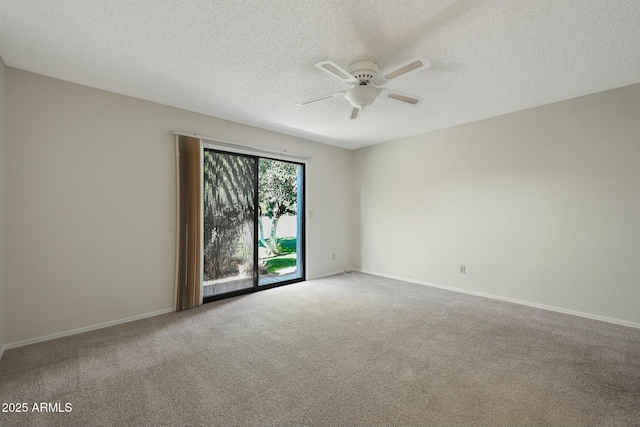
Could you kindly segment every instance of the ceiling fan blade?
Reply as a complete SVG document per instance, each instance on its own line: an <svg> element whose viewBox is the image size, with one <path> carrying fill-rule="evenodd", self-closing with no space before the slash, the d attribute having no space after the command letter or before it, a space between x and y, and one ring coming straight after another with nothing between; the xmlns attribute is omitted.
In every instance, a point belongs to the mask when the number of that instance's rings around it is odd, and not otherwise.
<svg viewBox="0 0 640 427"><path fill-rule="evenodd" d="M349 120L354 120L358 118L362 112L362 109L360 108L355 107L351 107L350 112L348 119Z"/></svg>
<svg viewBox="0 0 640 427"><path fill-rule="evenodd" d="M328 60L326 61L322 61L314 65L317 66L316 67L332 76L333 76L344 82L348 83L352 83L357 82L356 78L343 68L338 65L332 61Z"/></svg>
<svg viewBox="0 0 640 427"><path fill-rule="evenodd" d="M414 95L404 93L389 89L385 89L383 92L384 96L391 99L415 106L423 102L424 98Z"/></svg>
<svg viewBox="0 0 640 427"><path fill-rule="evenodd" d="M343 95L345 91L340 91L342 92L337 92L335 93L317 97L296 103L297 106L303 106L316 102L328 99L339 96L339 95Z"/></svg>
<svg viewBox="0 0 640 427"><path fill-rule="evenodd" d="M423 56L417 56L398 65L384 71L378 75L377 79L379 83L384 84L394 79L412 74L426 69L430 67L430 62Z"/></svg>

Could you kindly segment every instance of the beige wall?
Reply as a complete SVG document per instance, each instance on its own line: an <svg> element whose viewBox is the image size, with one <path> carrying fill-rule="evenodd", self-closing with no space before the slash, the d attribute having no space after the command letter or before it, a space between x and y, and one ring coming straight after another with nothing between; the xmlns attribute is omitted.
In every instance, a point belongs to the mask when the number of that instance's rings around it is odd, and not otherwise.
<svg viewBox="0 0 640 427"><path fill-rule="evenodd" d="M349 191L351 155L349 151L206 116L7 68L6 75L7 126L6 133L6 342L15 343L169 309L173 306L174 283L176 200L174 138L168 133L172 130L185 130L225 140L268 148L312 155L307 171L307 209L314 212L307 222L308 261L307 278L337 271L350 264Z"/></svg>
<svg viewBox="0 0 640 427"><path fill-rule="evenodd" d="M640 86L635 85L358 150L354 154L353 256L354 266L362 270L583 313L640 324ZM460 264L466 265L466 274L459 274Z"/></svg>
<svg viewBox="0 0 640 427"><path fill-rule="evenodd" d="M5 254L4 249L5 199L5 64L0 56L0 359L4 351L5 337L5 301L4 297L5 285L4 264Z"/></svg>

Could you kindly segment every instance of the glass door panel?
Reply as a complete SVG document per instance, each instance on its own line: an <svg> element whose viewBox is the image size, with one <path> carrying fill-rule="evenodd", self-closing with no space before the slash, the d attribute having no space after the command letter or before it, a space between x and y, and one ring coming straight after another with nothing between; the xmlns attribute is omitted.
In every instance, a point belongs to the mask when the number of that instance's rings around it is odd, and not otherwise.
<svg viewBox="0 0 640 427"><path fill-rule="evenodd" d="M257 158L205 149L204 154L204 241L203 245L204 255L203 267L204 271L204 298L253 288L256 280L255 255L255 234L257 166Z"/></svg>
<svg viewBox="0 0 640 427"><path fill-rule="evenodd" d="M264 158L260 158L258 165L258 228L259 232L258 255L259 286L267 286L299 279L303 277L303 181L303 165L291 162Z"/></svg>

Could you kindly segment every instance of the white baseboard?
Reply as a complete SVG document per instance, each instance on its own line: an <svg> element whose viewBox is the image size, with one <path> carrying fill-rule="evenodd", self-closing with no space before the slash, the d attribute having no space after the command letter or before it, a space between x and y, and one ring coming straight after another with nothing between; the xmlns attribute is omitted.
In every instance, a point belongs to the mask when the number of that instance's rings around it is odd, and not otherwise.
<svg viewBox="0 0 640 427"><path fill-rule="evenodd" d="M12 343L5 344L2 351L15 348L50 340L63 337L77 334L121 324L172 312L176 311L172 308L169 308L153 312L107 322L85 327L62 332Z"/></svg>
<svg viewBox="0 0 640 427"><path fill-rule="evenodd" d="M172 308L165 309L140 315L89 326L39 337L26 340L5 344L0 351L0 360L5 350L16 348L28 345L63 337L99 329L146 318L168 313L176 311ZM341 269L333 272L317 275L308 278L305 280L312 280L335 275L344 273Z"/></svg>
<svg viewBox="0 0 640 427"><path fill-rule="evenodd" d="M367 274L388 278L416 284L438 288L450 291L473 295L517 304L566 314L582 317L605 322L626 326L634 328L640 329L640 323L637 323L619 319L602 316L573 310L552 306L491 294L446 286L407 278L380 273L376 272L356 269L351 270Z"/></svg>
<svg viewBox="0 0 640 427"><path fill-rule="evenodd" d="M313 276L311 277L309 277L305 280L313 280L322 278L336 275L341 274L343 274L343 270L339 270L337 271L331 272Z"/></svg>
<svg viewBox="0 0 640 427"><path fill-rule="evenodd" d="M1 360L4 354L6 347L6 345L2 345L4 346L0 347L0 360Z"/></svg>

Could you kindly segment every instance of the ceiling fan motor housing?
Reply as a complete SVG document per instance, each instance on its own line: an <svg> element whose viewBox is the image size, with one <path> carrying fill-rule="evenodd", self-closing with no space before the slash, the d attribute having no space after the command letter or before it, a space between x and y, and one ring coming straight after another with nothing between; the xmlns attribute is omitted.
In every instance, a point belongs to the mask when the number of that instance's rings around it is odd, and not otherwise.
<svg viewBox="0 0 640 427"><path fill-rule="evenodd" d="M344 93L344 97L349 101L354 108L363 108L372 104L379 95L382 89L370 85L379 73L379 67L374 62L368 61L358 61L348 66L347 69L351 75L355 77L358 81L356 85Z"/></svg>
<svg viewBox="0 0 640 427"><path fill-rule="evenodd" d="M379 69L378 65L371 61L359 61L349 65L346 70L359 81L361 85L363 84L369 84L377 77L379 73Z"/></svg>

